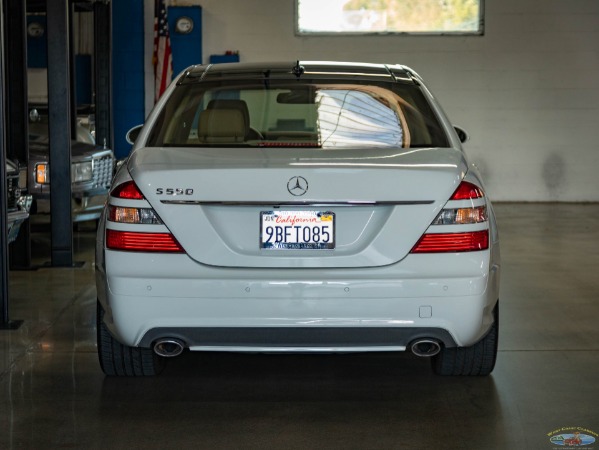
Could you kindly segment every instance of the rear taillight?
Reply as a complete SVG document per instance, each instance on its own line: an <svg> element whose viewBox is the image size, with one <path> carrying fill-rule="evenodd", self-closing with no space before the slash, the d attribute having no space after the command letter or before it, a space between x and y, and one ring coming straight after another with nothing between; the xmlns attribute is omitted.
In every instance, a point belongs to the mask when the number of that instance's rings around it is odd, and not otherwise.
<svg viewBox="0 0 599 450"><path fill-rule="evenodd" d="M169 233L158 233L136 232L122 231L106 229L106 248L114 250L148 252L183 253L184 250L174 237Z"/></svg>
<svg viewBox="0 0 599 450"><path fill-rule="evenodd" d="M433 225L449 225L453 224L457 225L481 223L487 221L487 215L486 206L450 209L446 209L442 210L433 223Z"/></svg>
<svg viewBox="0 0 599 450"><path fill-rule="evenodd" d="M472 183L463 181L458 187L443 209L432 223L433 226L482 224L488 221L487 208L482 189ZM489 229L472 231L444 232L444 227L435 228L437 232L424 234L414 247L410 253L468 252L489 249ZM467 199L471 202L463 202Z"/></svg>
<svg viewBox="0 0 599 450"><path fill-rule="evenodd" d="M135 224L161 224L163 223L152 208L137 208L109 205L108 212L108 220L113 222Z"/></svg>
<svg viewBox="0 0 599 450"><path fill-rule="evenodd" d="M112 190L110 194L112 197L124 199L137 200L143 200L144 196L134 182L135 181L130 180L117 186Z"/></svg>
<svg viewBox="0 0 599 450"><path fill-rule="evenodd" d="M106 229L105 244L107 249L114 250L140 252L184 253L183 249L171 233L167 232L124 231L111 229ZM163 225L162 221L150 205L143 207L115 205L111 203L108 207L107 216L108 221L124 224L141 225ZM129 200L145 200L143 195L132 179L115 187L110 194L113 198ZM143 202L132 202L140 206Z"/></svg>
<svg viewBox="0 0 599 450"><path fill-rule="evenodd" d="M477 186L469 182L463 181L458 187L450 199L451 200L468 200L478 198L483 198L484 194L482 190Z"/></svg>
<svg viewBox="0 0 599 450"><path fill-rule="evenodd" d="M481 231L454 233L431 233L423 235L419 241L412 250L412 253L429 253L452 252L463 252L483 250L487 249L489 244L488 239L488 230Z"/></svg>

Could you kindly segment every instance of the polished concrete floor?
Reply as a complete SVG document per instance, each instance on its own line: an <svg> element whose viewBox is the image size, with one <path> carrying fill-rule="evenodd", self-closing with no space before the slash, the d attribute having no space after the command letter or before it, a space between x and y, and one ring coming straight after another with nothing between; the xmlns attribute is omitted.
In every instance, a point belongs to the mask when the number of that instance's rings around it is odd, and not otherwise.
<svg viewBox="0 0 599 450"><path fill-rule="evenodd" d="M501 235L503 264L501 302L500 352L495 372L488 378L445 378L432 375L428 361L409 354L291 356L219 354L186 354L171 361L161 376L149 379L125 379L105 378L99 368L95 347L95 289L92 257L94 233L86 230L75 234L76 259L87 261L81 269L41 268L35 271L10 271L10 318L25 320L17 331L0 331L0 449L46 449L50 448L173 449L195 448L224 449L543 449L562 448L550 442L550 433L579 428L590 437L599 432L599 205L526 204L501 204L496 206ZM40 231L32 236L38 262L48 258L49 236ZM599 448L598 443L583 448Z"/></svg>

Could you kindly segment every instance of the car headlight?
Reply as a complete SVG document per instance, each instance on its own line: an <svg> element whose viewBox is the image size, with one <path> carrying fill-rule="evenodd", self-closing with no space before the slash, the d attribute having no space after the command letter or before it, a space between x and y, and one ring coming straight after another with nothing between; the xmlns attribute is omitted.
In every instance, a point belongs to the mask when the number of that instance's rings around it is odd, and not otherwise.
<svg viewBox="0 0 599 450"><path fill-rule="evenodd" d="M72 163L71 168L71 182L83 182L92 180L93 174L92 165L92 161L87 161L89 162Z"/></svg>
<svg viewBox="0 0 599 450"><path fill-rule="evenodd" d="M49 184L50 173L49 172L49 165L46 163L40 163L35 165L35 175L36 183L39 184Z"/></svg>
<svg viewBox="0 0 599 450"><path fill-rule="evenodd" d="M71 163L71 182L84 182L92 180L93 176L93 170L92 161L76 163ZM36 179L37 184L50 184L50 172L48 163L38 163L35 171Z"/></svg>

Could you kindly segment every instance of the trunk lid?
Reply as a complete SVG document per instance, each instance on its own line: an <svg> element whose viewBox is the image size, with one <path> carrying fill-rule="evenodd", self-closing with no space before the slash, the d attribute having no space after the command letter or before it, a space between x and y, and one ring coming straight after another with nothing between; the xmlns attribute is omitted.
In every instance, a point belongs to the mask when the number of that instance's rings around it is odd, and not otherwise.
<svg viewBox="0 0 599 450"><path fill-rule="evenodd" d="M303 267L307 268L332 267L371 267L392 264L404 258L431 223L455 190L466 172L467 166L461 151L448 148L341 150L262 148L146 148L134 152L128 162L128 169L140 190L191 258L203 264L230 267ZM301 249L269 250L260 247L261 213L273 211L315 211L334 214L335 249ZM297 185L295 176L304 178L299 191L292 192Z"/></svg>

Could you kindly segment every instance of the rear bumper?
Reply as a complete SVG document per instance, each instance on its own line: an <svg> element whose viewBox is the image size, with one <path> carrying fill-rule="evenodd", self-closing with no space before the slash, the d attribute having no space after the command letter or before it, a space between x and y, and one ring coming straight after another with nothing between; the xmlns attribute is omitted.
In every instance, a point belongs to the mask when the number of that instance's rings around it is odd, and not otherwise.
<svg viewBox="0 0 599 450"><path fill-rule="evenodd" d="M208 267L195 262L185 255L152 255L105 251L105 260L97 263L98 296L106 312L106 324L115 337L125 345L149 347L158 338L179 338L193 350L276 351L361 351L404 350L415 338L435 338L449 346L471 346L486 334L493 322L492 312L498 298L499 263L491 258L491 251L460 254L410 255L399 263L385 267L362 269L237 269ZM101 267L109 267L107 274Z"/></svg>
<svg viewBox="0 0 599 450"><path fill-rule="evenodd" d="M409 327L363 327L275 327L253 328L249 327L239 328L220 327L182 328L155 328L148 331L139 343L140 347L151 347L158 339L173 338L183 341L190 350L203 351L245 351L268 352L344 352L369 351L404 351L413 342L419 339L433 339L444 343L446 347L455 347L456 343L446 330L435 328Z"/></svg>

